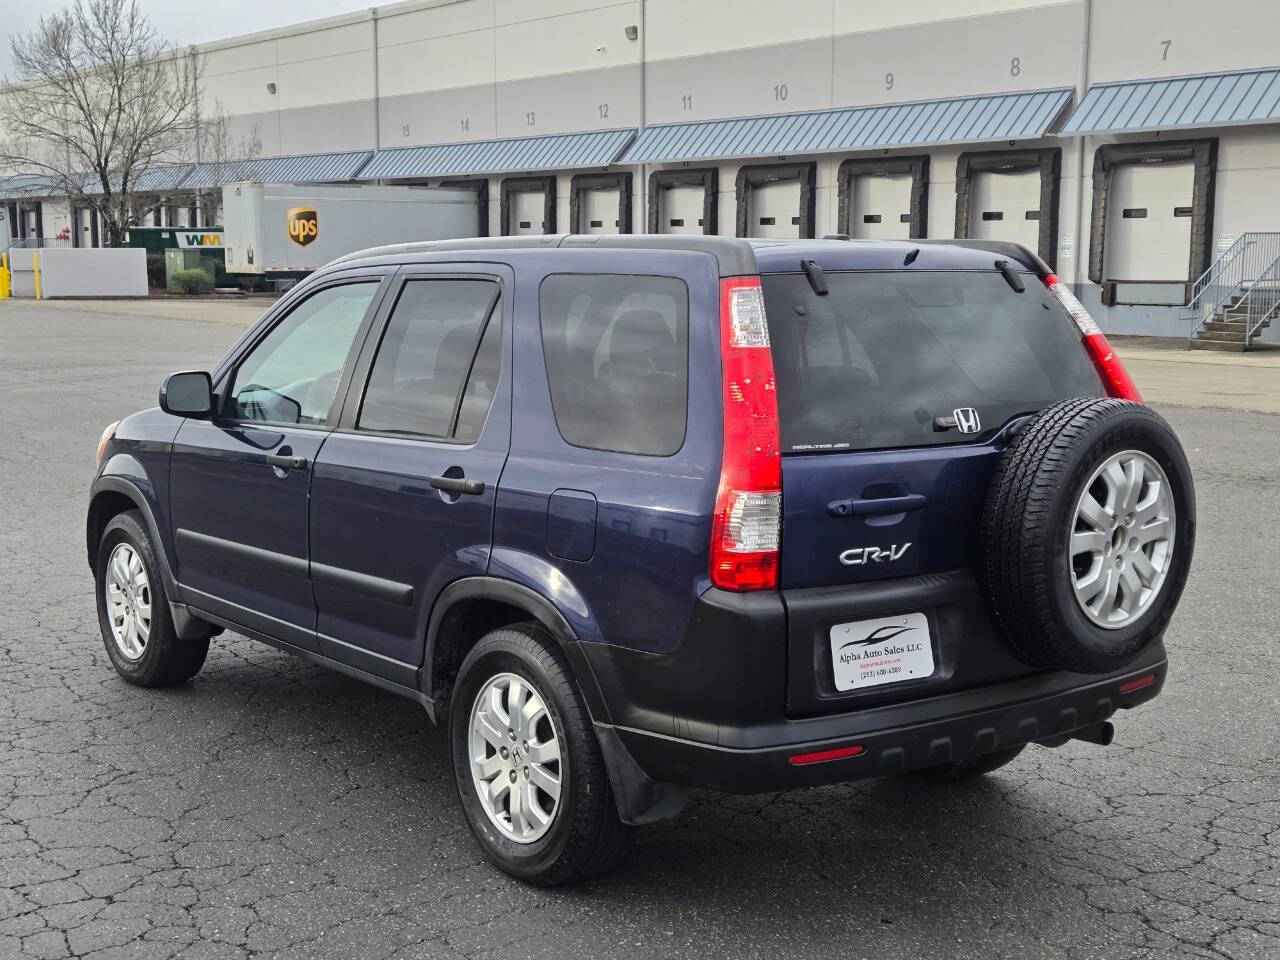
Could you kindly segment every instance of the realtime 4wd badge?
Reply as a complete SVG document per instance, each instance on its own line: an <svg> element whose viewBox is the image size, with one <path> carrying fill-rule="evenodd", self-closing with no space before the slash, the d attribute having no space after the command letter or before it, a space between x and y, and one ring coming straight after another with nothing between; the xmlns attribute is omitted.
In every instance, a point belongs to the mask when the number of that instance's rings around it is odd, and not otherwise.
<svg viewBox="0 0 1280 960"><path fill-rule="evenodd" d="M318 216L315 209L307 207L295 207L287 210L287 232L292 241L304 247L314 241L318 235Z"/></svg>
<svg viewBox="0 0 1280 960"><path fill-rule="evenodd" d="M935 669L927 617L922 612L839 624L831 628L830 641L836 690L846 691L892 683L925 678L932 675Z"/></svg>

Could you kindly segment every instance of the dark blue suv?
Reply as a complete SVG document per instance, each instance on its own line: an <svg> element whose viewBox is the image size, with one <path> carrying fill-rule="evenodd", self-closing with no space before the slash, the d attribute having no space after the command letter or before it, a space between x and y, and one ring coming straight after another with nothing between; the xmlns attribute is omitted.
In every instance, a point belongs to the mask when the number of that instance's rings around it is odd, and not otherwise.
<svg viewBox="0 0 1280 960"><path fill-rule="evenodd" d="M293 289L208 372L172 373L160 389L159 404L105 430L87 517L87 544L105 647L123 679L144 686L183 682L200 670L212 636L228 628L416 700L448 730L461 805L486 854L505 871L542 885L570 882L603 871L625 851L631 826L678 815L693 789L768 791L917 771L942 780L988 772L1033 743L1110 742L1112 714L1155 697L1167 672L1162 637L1187 578L1195 531L1193 483L1178 439L1140 397L1089 315L1040 260L1021 246L975 242L749 241L725 237L548 237L411 244L368 251L334 262Z"/></svg>

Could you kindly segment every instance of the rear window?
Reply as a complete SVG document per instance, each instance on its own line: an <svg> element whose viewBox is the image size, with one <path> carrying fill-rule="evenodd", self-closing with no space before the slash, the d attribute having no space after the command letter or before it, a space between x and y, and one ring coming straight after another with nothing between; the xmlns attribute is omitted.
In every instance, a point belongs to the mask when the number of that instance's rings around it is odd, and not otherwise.
<svg viewBox="0 0 1280 960"><path fill-rule="evenodd" d="M600 450L656 456L674 455L683 444L686 429L688 365L688 291L683 281L666 276L598 275L550 275L540 285L540 309L543 345L555 419L563 439L571 445Z"/></svg>
<svg viewBox="0 0 1280 960"><path fill-rule="evenodd" d="M1103 396L1103 387L1074 325L1034 274L1024 275L1025 293L1016 293L998 272L827 272L828 295L818 296L802 274L766 274L762 279L776 375L783 451L804 452L945 444L989 437L1015 415L1036 411L1066 396ZM979 421L977 433L960 431L955 411L975 409ZM972 427L972 419L961 414L965 426Z"/></svg>

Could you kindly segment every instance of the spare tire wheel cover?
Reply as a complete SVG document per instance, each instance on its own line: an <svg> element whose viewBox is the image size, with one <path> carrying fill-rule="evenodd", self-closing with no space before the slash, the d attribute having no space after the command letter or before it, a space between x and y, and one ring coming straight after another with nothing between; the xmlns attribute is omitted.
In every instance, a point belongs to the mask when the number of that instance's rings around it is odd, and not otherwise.
<svg viewBox="0 0 1280 960"><path fill-rule="evenodd" d="M1101 674L1122 669L1162 636L1185 585L1196 533L1194 492L1185 454L1168 424L1149 407L1118 399L1074 398L1054 404L1022 427L998 461L983 511L980 572L992 617L1017 655L1031 665Z"/></svg>

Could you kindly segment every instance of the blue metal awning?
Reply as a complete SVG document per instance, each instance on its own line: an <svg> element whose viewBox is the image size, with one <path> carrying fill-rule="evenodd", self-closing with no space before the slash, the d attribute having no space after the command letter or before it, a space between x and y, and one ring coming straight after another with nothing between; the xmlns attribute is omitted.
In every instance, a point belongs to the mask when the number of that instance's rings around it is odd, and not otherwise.
<svg viewBox="0 0 1280 960"><path fill-rule="evenodd" d="M1061 129L1061 136L1107 133L1200 128L1205 127L1280 122L1280 67L1264 70L1093 85Z"/></svg>
<svg viewBox="0 0 1280 960"><path fill-rule="evenodd" d="M136 175L132 187L132 191L143 193L160 192L178 189L193 168L192 164L178 163L166 163L151 167ZM100 180L96 174L81 173L84 194L97 196L103 192ZM118 190L120 179L119 174L112 174L113 189Z"/></svg>
<svg viewBox="0 0 1280 960"><path fill-rule="evenodd" d="M622 129L389 149L379 151L358 176L362 180L418 177L463 176L603 167L613 164L635 137L636 130Z"/></svg>
<svg viewBox="0 0 1280 960"><path fill-rule="evenodd" d="M211 162L196 164L191 173L180 185L185 189L198 189L216 187L239 181L252 181L264 183L328 183L350 181L374 154L371 150L334 153L262 158L240 161L219 163Z"/></svg>
<svg viewBox="0 0 1280 960"><path fill-rule="evenodd" d="M52 177L42 174L19 174L0 178L0 199L8 200L27 199L46 197L53 195L56 191Z"/></svg>
<svg viewBox="0 0 1280 960"><path fill-rule="evenodd" d="M190 164L182 164L176 163L160 165L145 170L136 180L136 189L140 192L153 192L171 190L179 187L194 167Z"/></svg>
<svg viewBox="0 0 1280 960"><path fill-rule="evenodd" d="M888 105L652 126L645 129L619 162L631 164L823 153L886 148L1042 138L1069 104L1073 90L1065 88L1024 93L1010 93Z"/></svg>

